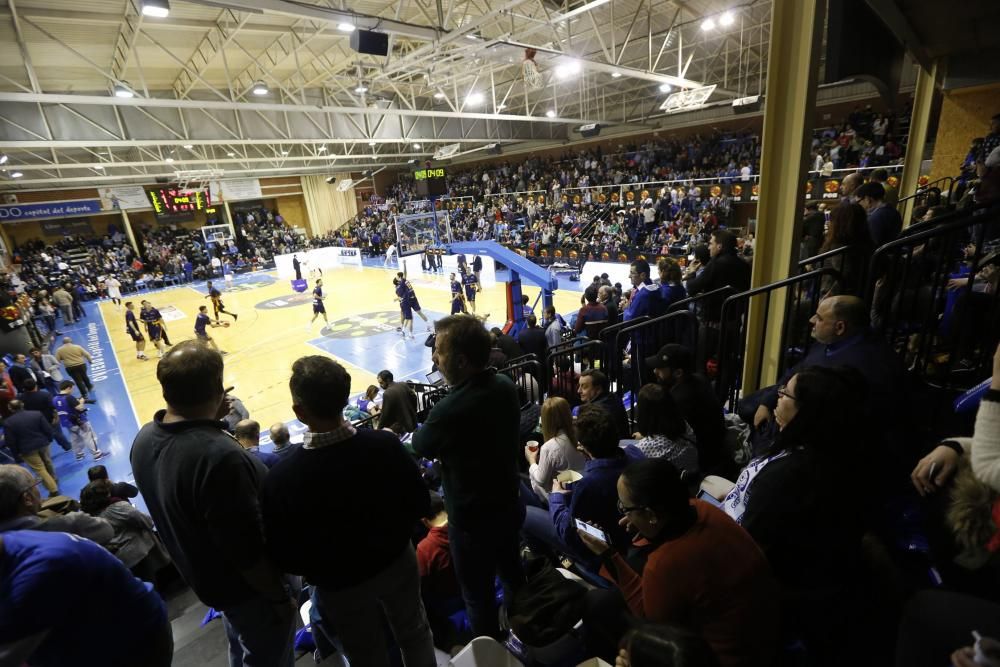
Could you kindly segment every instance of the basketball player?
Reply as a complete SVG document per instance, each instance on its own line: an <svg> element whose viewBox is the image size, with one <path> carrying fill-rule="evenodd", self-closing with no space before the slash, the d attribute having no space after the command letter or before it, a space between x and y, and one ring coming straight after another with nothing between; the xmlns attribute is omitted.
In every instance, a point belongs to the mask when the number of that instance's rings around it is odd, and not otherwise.
<svg viewBox="0 0 1000 667"><path fill-rule="evenodd" d="M401 325L399 329L404 339L407 337L407 329L409 329L409 335L413 339L412 327L413 329L412 313L407 292L404 281L396 276L393 281L396 297L400 304L401 314Z"/></svg>
<svg viewBox="0 0 1000 667"><path fill-rule="evenodd" d="M144 360L149 360L144 351L146 341L138 324L134 311L134 302L125 302L126 313L125 317L126 325L126 331L135 343L137 354L137 359Z"/></svg>
<svg viewBox="0 0 1000 667"><path fill-rule="evenodd" d="M462 292L462 283L456 279L455 273L451 273L450 276L451 302L451 315L467 312L464 299Z"/></svg>
<svg viewBox="0 0 1000 667"><path fill-rule="evenodd" d="M324 304L323 285L322 279L317 279L315 287L313 291L313 316L310 324L314 323L318 316L322 315L325 323L328 324L328 319Z"/></svg>
<svg viewBox="0 0 1000 667"><path fill-rule="evenodd" d="M405 288L408 300L411 310L421 317L427 326L427 330L431 331L428 318L422 313L420 305L415 293L415 291L411 283L407 280L404 272L398 272L397 276Z"/></svg>
<svg viewBox="0 0 1000 667"><path fill-rule="evenodd" d="M207 287L209 294L204 298L211 298L216 323L219 324L219 317L220 313L230 315L234 320L235 323L238 319L238 315L225 310L221 297L221 292L217 289L213 287L212 281L207 281Z"/></svg>
<svg viewBox="0 0 1000 667"><path fill-rule="evenodd" d="M120 312L122 303L120 290L121 284L113 274L105 279L105 285L108 296L115 305L118 311Z"/></svg>
<svg viewBox="0 0 1000 667"><path fill-rule="evenodd" d="M472 268L474 273L477 286L477 292L481 292L482 290L481 280L480 277L483 265L481 256L477 254L473 258L472 264Z"/></svg>
<svg viewBox="0 0 1000 667"><path fill-rule="evenodd" d="M228 353L220 350L212 337L207 334L207 326L212 323L211 317L207 313L207 306L201 305L195 321L194 330L197 340L209 346L224 355Z"/></svg>
<svg viewBox="0 0 1000 667"><path fill-rule="evenodd" d="M462 280L465 290L465 299L471 313L475 315L476 309L476 301L477 283L475 275L471 271L464 267L464 264L459 264L460 270L462 274Z"/></svg>
<svg viewBox="0 0 1000 667"><path fill-rule="evenodd" d="M162 338L162 317L158 310L152 307L149 301L143 300L141 304L140 319L145 323L150 340L158 350L158 355L161 359L164 355L165 347Z"/></svg>

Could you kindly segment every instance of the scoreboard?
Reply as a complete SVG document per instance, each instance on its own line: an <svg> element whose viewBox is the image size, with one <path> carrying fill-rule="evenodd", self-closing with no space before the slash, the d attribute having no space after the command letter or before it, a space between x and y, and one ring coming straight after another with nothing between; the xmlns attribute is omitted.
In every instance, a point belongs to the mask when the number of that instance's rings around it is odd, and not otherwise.
<svg viewBox="0 0 1000 667"><path fill-rule="evenodd" d="M190 213L208 208L210 204L209 198L206 192L202 190L184 191L168 188L149 190L145 191L152 207L157 216L167 216Z"/></svg>
<svg viewBox="0 0 1000 667"><path fill-rule="evenodd" d="M414 170L413 175L415 185L416 193L421 196L434 197L446 195L448 192L446 181L446 174L445 169L440 167L432 168Z"/></svg>

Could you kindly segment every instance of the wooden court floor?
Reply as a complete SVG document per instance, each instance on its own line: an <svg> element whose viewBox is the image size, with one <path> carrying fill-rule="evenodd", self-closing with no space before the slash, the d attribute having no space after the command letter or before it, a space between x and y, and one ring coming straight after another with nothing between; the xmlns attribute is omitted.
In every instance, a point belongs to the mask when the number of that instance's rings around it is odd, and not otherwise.
<svg viewBox="0 0 1000 667"><path fill-rule="evenodd" d="M399 323L399 311L391 281L396 269L346 267L327 271L323 277L329 326L320 318L311 324L313 279L303 295L293 292L288 281L263 273L239 276L223 297L227 310L238 313L238 322L222 316L231 325L208 330L226 355L224 381L245 404L252 417L266 430L273 423L294 420L287 386L292 363L301 356L319 353L333 357L346 367L352 378L352 396L377 381L375 376L383 367L394 371L398 379L423 380L430 367L430 349L424 346L428 327L418 316L414 320L415 340L404 339L394 330ZM147 342L149 361L136 360L134 345L125 331L124 316L109 300L99 305L139 425L147 423L164 404L155 376L156 350ZM147 299L164 314L171 343L192 339L194 319L200 305L211 307L204 281L184 286L125 296L124 302ZM409 275L424 313L432 320L450 312L450 296L447 275ZM489 326L502 325L506 315L505 284L500 282L477 295L477 313L490 313ZM556 309L563 314L579 309L580 292L560 290L555 294ZM524 290L533 304L540 290L525 283Z"/></svg>

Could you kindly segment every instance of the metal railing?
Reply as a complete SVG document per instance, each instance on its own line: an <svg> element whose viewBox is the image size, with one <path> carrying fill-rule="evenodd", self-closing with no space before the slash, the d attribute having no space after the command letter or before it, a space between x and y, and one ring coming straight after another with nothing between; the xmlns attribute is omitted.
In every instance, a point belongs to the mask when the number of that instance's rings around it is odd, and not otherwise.
<svg viewBox="0 0 1000 667"><path fill-rule="evenodd" d="M840 293L863 297L867 286L869 254L866 250L847 245L798 261L799 274L825 268L832 269L840 273ZM823 296L829 295L832 291L829 282L823 289Z"/></svg>
<svg viewBox="0 0 1000 667"><path fill-rule="evenodd" d="M785 370L801 360L811 341L811 326L809 321L822 297L824 278L839 283L841 274L828 268L808 272L730 296L723 302L718 337L718 376L716 382L717 396L735 413L743 384L744 361L747 354L757 355L756 376L751 379L750 386L759 387L773 384ZM781 290L787 290L781 330L780 350L775 377L762 377L764 360L768 342L768 322L772 314L772 298ZM763 309L762 336L754 341L747 341L747 326L750 303L755 297Z"/></svg>
<svg viewBox="0 0 1000 667"><path fill-rule="evenodd" d="M987 377L1000 330L1000 205L962 211L934 220L935 226L908 234L879 248L871 260L870 273L872 277L867 294L871 309L873 327L902 358L910 373L931 384L946 388L968 388L970 380Z"/></svg>
<svg viewBox="0 0 1000 667"><path fill-rule="evenodd" d="M926 205L924 200L935 194L940 198L945 191L949 194L945 198L943 203L948 203L954 188L955 178L950 176L946 176L918 187L916 191L912 194L904 197L900 197L896 205L897 207L907 201L914 200L914 205ZM940 187L939 184L946 184L948 187Z"/></svg>

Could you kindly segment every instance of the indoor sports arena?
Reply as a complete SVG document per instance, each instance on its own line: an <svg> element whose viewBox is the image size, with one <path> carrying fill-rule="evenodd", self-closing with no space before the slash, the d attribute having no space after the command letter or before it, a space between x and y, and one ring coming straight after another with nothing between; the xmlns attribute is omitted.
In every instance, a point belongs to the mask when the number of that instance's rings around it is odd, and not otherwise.
<svg viewBox="0 0 1000 667"><path fill-rule="evenodd" d="M989 0L588 0L6 0L0 7L0 646L0 667L842 667L1000 667L1000 36L1000 3Z"/></svg>

